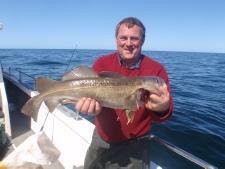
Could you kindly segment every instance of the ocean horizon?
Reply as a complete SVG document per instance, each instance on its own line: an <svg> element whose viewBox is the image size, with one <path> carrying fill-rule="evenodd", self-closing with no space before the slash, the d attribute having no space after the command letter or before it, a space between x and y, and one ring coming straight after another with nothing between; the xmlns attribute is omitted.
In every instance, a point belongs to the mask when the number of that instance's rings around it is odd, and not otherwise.
<svg viewBox="0 0 225 169"><path fill-rule="evenodd" d="M101 50L106 51L116 51L116 49L101 49L97 48L99 49L93 48L0 48L0 50L96 50L103 51ZM174 52L191 53L201 53L218 54L225 54L225 52L221 52L209 51L194 51L178 50L156 50L146 49L142 49L143 52Z"/></svg>

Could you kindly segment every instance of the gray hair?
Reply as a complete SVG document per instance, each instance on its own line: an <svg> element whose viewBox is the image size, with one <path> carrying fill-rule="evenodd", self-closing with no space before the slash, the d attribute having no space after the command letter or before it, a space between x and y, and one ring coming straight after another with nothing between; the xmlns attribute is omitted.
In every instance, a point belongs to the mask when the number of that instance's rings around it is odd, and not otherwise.
<svg viewBox="0 0 225 169"><path fill-rule="evenodd" d="M145 27L142 22L138 19L134 17L128 17L123 19L117 24L115 34L116 38L118 36L118 32L120 27L122 24L126 24L127 27L130 28L134 26L135 25L141 28L141 34L142 42L144 42L145 38Z"/></svg>

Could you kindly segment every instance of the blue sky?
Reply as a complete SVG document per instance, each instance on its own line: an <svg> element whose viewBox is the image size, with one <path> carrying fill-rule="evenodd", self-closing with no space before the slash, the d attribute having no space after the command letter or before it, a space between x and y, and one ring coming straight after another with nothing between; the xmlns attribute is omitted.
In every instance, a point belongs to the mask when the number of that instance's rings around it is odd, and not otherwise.
<svg viewBox="0 0 225 169"><path fill-rule="evenodd" d="M225 53L225 0L57 0L0 0L0 23L4 23L4 29L0 31L0 48L61 48L96 49L115 49L115 40L114 33L116 24L123 18L129 16L134 16L140 19L145 25L147 30L145 43L143 47L144 50L175 51L188 51L211 52L220 52Z"/></svg>

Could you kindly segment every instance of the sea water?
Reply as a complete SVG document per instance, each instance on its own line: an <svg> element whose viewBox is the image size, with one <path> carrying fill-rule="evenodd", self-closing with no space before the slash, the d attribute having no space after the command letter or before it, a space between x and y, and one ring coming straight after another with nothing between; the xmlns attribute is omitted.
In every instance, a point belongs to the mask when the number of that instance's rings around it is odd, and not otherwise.
<svg viewBox="0 0 225 169"><path fill-rule="evenodd" d="M152 51L144 51L143 53L162 63L165 67L169 75L175 107L174 113L170 120L160 124L153 125L152 133L210 163L220 168L225 168L225 67L225 54L215 53L180 52ZM54 79L60 79L64 73L74 67L81 65L86 65L91 66L94 60L101 55L107 54L114 51L108 50L85 50L78 49L74 50L70 49L0 49L0 60L4 68L12 67L11 72L15 68L23 72L32 77L45 76ZM27 78L27 84L33 85L31 79Z"/></svg>

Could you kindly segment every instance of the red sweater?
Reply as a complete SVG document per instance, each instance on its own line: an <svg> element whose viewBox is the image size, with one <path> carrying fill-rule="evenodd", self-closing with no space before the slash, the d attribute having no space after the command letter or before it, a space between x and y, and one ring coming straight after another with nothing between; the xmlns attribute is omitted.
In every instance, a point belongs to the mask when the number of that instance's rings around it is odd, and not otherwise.
<svg viewBox="0 0 225 169"><path fill-rule="evenodd" d="M170 109L165 113L161 116L154 112L147 110L143 107L136 111L135 114L134 119L131 123L127 124L127 120L126 113L122 110L116 110L108 108L103 108L102 112L98 115L97 115L95 119L95 123L97 130L99 134L105 141L110 142L118 142L145 135L149 132L153 122L160 122L165 120L171 116L173 109L173 102L171 97ZM170 93L170 87L168 77L166 71L163 66L159 63L146 56L143 57L138 68L130 69L120 64L119 58L116 52L108 55L103 56L97 59L92 68L97 72L105 71L109 71L116 72L123 75L132 77L139 76L159 76L164 79L168 87Z"/></svg>

